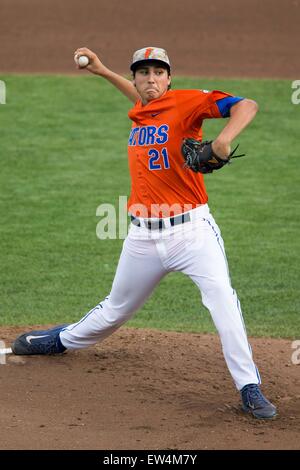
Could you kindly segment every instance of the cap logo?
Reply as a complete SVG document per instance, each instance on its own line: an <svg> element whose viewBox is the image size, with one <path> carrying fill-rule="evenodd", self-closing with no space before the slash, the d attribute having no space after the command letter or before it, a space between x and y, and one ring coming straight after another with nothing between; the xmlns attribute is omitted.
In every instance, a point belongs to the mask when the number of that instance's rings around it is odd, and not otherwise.
<svg viewBox="0 0 300 470"><path fill-rule="evenodd" d="M145 52L145 59L149 59L150 56L153 50L153 48L147 48Z"/></svg>

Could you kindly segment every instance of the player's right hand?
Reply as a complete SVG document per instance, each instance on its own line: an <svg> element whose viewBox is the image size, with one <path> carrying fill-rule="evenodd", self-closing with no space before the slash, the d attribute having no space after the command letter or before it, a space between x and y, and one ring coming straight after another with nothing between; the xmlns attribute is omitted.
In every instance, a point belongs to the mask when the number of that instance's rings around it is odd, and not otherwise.
<svg viewBox="0 0 300 470"><path fill-rule="evenodd" d="M74 59L76 66L77 69L82 70L86 69L90 71L90 72L101 76L105 75L106 71L108 70L100 60L98 56L92 51L86 47L82 47L77 49L74 52ZM85 67L83 68L78 65L76 61L76 56L80 56L82 55L86 55L89 59L89 64Z"/></svg>

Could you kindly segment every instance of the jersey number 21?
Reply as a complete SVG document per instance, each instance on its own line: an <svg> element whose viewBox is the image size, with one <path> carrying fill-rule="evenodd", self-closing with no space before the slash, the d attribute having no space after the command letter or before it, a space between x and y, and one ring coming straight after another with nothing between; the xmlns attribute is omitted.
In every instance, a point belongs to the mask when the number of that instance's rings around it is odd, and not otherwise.
<svg viewBox="0 0 300 470"><path fill-rule="evenodd" d="M160 153L157 149L150 149L148 153L149 159L149 169L152 170L161 170L162 168L167 169L171 168L170 167L169 159L168 155L167 150L166 148L163 148Z"/></svg>

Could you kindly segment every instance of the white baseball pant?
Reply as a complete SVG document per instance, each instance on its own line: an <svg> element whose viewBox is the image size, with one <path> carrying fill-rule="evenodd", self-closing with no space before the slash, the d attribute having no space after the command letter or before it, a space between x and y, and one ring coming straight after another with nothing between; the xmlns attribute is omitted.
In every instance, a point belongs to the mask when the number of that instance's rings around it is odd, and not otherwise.
<svg viewBox="0 0 300 470"><path fill-rule="evenodd" d="M134 312L143 305L161 279L169 272L177 271L188 275L199 288L204 306L209 310L219 334L226 363L238 390L250 383L261 383L258 371L253 361L251 349L248 342L239 301L235 292L231 285L223 241L219 229L206 204L189 212L192 221L160 230L149 230L144 227L138 227L132 224L125 240L110 294L78 322L70 325L59 334L62 344L68 349L77 349L87 347L105 339L133 316Z"/></svg>

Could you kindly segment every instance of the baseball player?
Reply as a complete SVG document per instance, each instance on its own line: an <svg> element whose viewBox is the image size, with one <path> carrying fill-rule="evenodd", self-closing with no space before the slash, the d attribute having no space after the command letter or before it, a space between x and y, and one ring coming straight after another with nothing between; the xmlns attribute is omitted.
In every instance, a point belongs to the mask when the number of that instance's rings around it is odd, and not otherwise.
<svg viewBox="0 0 300 470"><path fill-rule="evenodd" d="M223 242L219 228L210 212L202 173L213 171L207 165L204 172L198 164L203 150L196 154L196 163L191 164L190 155L185 160L182 145L186 138L198 143L202 140L202 123L204 119L217 118L228 118L223 129L210 145L208 160L217 159L221 166L227 162L231 154L231 143L252 120L257 112L258 106L254 101L219 91L193 90L171 90L170 62L166 51L157 47L148 47L135 51L131 65L132 82L106 68L95 53L85 47L75 50L75 56L86 55L89 59L88 70L108 80L135 104L128 114L132 122L128 143L129 166L132 184L128 207L131 223L128 235L124 242L122 251L111 290L108 296L76 323L42 331L32 331L17 338L12 345L14 354L55 354L70 350L85 348L105 339L129 319L144 303L160 280L171 271L183 272L196 284L201 293L203 305L209 310L220 337L224 358L237 389L241 392L243 410L258 418L273 418L276 414L276 407L266 399L260 389L261 380L248 342L239 300L231 285Z"/></svg>

